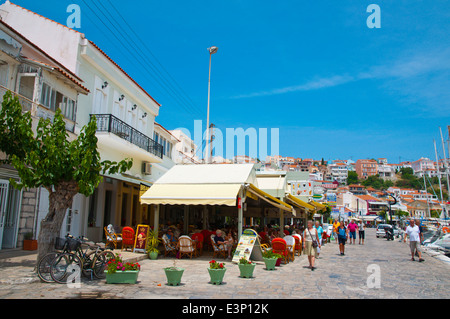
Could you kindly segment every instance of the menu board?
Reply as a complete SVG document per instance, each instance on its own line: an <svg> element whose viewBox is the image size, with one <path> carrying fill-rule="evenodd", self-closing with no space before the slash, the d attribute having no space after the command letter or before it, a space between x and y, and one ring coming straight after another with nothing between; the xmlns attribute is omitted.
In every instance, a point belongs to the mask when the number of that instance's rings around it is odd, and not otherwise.
<svg viewBox="0 0 450 319"><path fill-rule="evenodd" d="M147 225L138 225L137 227L135 240L133 252L146 252L146 245L148 237L149 230L149 226Z"/></svg>
<svg viewBox="0 0 450 319"><path fill-rule="evenodd" d="M251 229L247 229L243 231L241 236L237 247L233 256L232 262L238 263L242 257L250 261L252 260L263 261L261 248L259 240L258 235L255 230Z"/></svg>

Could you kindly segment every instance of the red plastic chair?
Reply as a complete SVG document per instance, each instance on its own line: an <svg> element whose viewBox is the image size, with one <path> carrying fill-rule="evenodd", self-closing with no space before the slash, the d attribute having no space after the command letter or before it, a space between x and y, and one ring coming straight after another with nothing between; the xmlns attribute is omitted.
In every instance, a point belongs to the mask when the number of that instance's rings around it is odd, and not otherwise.
<svg viewBox="0 0 450 319"><path fill-rule="evenodd" d="M133 249L134 245L135 237L135 232L133 228L127 226L122 229L122 250L125 249L129 248Z"/></svg>
<svg viewBox="0 0 450 319"><path fill-rule="evenodd" d="M301 256L302 250L302 246L301 237L298 235L293 235L293 236L295 240L295 253L298 253L298 256Z"/></svg>
<svg viewBox="0 0 450 319"><path fill-rule="evenodd" d="M201 255L203 251L204 239L204 235L203 237L202 233L194 233L191 237L196 243L196 250L199 255Z"/></svg>
<svg viewBox="0 0 450 319"><path fill-rule="evenodd" d="M274 253L282 255L285 263L286 265L289 261L288 259L289 257L289 251L287 247L286 241L282 238L274 238L272 241L272 250Z"/></svg>

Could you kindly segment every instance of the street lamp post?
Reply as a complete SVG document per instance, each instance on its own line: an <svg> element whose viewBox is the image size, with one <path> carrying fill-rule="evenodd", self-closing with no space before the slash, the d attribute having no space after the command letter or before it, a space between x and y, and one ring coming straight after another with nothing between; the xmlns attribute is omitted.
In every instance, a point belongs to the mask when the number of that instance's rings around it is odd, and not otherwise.
<svg viewBox="0 0 450 319"><path fill-rule="evenodd" d="M207 122L206 129L207 127L206 138L206 145L205 156L206 158L205 163L209 163L209 157L210 130L209 126L210 108L210 88L211 68L211 58L212 54L215 54L218 50L219 49L215 46L211 46L208 50L210 54L209 63L209 68L208 89L208 96L207 117Z"/></svg>

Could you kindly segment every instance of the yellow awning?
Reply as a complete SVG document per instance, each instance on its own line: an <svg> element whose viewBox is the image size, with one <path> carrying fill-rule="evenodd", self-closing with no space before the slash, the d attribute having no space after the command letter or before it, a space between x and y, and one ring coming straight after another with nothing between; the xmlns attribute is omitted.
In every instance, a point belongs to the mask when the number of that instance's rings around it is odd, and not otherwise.
<svg viewBox="0 0 450 319"><path fill-rule="evenodd" d="M236 200L242 184L158 184L156 183L141 196L141 203L144 204L183 205L217 205L236 206Z"/></svg>
<svg viewBox="0 0 450 319"><path fill-rule="evenodd" d="M286 198L290 200L292 203L301 208L305 208L309 210L315 211L315 207L312 205L301 200L290 194L287 194Z"/></svg>
<svg viewBox="0 0 450 319"><path fill-rule="evenodd" d="M274 197L258 188L252 184L249 184L249 188L246 190L249 192L268 202L274 206L284 210L293 213L295 216L295 211L292 206L282 201L275 197Z"/></svg>
<svg viewBox="0 0 450 319"><path fill-rule="evenodd" d="M313 201L311 201L310 204L316 207L318 211L319 210L320 211L326 209L326 206L317 202Z"/></svg>

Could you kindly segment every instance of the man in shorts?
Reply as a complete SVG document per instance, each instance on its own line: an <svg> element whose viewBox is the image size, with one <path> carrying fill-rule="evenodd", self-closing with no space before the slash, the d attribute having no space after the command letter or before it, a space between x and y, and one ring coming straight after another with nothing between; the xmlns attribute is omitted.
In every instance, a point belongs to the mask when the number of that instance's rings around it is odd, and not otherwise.
<svg viewBox="0 0 450 319"><path fill-rule="evenodd" d="M411 260L414 261L415 259L414 260L415 251L417 250L419 257L419 262L425 261L422 259L420 245L420 232L419 228L416 224L415 226L415 221L411 218L410 224L406 229L405 233L409 236L410 240L410 242ZM406 241L406 236L404 241L405 243Z"/></svg>
<svg viewBox="0 0 450 319"><path fill-rule="evenodd" d="M349 233L350 237L349 244L352 244L352 238L353 240L353 244L355 244L356 236L356 232L358 228L358 225L356 224L354 219L352 219L350 223L349 223L347 228L348 228Z"/></svg>
<svg viewBox="0 0 450 319"><path fill-rule="evenodd" d="M338 239L337 232L340 224L338 220L336 218L333 223L333 231L332 236L335 238L336 242L337 243L338 243Z"/></svg>

